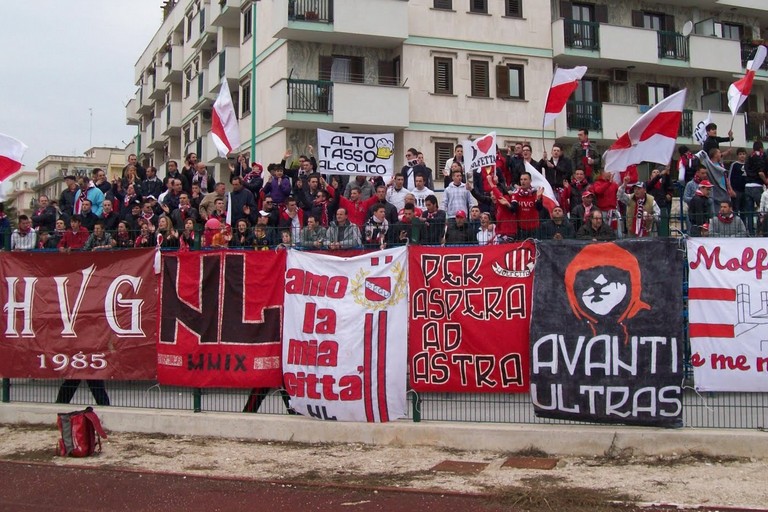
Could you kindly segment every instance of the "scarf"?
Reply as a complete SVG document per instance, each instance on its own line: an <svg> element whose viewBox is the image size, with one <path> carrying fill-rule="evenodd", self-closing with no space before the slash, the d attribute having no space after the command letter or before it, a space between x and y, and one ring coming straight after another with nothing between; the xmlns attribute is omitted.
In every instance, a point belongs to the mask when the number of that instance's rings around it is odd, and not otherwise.
<svg viewBox="0 0 768 512"><path fill-rule="evenodd" d="M643 237L649 235L644 221L644 208L647 198L647 196L640 199L635 198L634 226L634 235L637 237Z"/></svg>
<svg viewBox="0 0 768 512"><path fill-rule="evenodd" d="M134 194L130 195L126 194L123 201L124 202L124 206L128 206L134 199L137 196Z"/></svg>
<svg viewBox="0 0 768 512"><path fill-rule="evenodd" d="M586 175L591 175L593 172L592 166L588 163L589 159L590 143L587 139L581 143L581 148L583 152L582 161Z"/></svg>
<svg viewBox="0 0 768 512"><path fill-rule="evenodd" d="M314 199L313 203L316 207L320 208L321 214L320 225L327 228L329 224L328 205L329 204L327 200L320 200Z"/></svg>
<svg viewBox="0 0 768 512"><path fill-rule="evenodd" d="M522 197L527 197L534 196L536 195L536 191L531 187L524 189L520 187L519 187L515 193L517 196Z"/></svg>
<svg viewBox="0 0 768 512"><path fill-rule="evenodd" d="M723 215L718 213L717 217L721 223L727 224L731 224L734 218L734 214L732 213L727 216L723 216Z"/></svg>

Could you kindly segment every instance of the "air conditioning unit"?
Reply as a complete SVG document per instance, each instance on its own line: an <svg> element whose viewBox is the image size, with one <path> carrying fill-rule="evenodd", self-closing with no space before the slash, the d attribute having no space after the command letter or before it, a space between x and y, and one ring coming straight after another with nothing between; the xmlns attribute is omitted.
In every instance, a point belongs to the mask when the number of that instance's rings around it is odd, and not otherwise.
<svg viewBox="0 0 768 512"><path fill-rule="evenodd" d="M628 70L624 69L611 69L611 81L615 83L628 83Z"/></svg>
<svg viewBox="0 0 768 512"><path fill-rule="evenodd" d="M720 85L718 79L714 77L703 77L703 86L704 92L715 92L720 90Z"/></svg>

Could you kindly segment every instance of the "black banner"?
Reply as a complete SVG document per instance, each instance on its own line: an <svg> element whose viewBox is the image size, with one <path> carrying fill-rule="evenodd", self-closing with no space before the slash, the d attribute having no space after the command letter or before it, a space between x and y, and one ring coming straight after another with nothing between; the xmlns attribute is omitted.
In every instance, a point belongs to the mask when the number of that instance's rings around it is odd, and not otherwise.
<svg viewBox="0 0 768 512"><path fill-rule="evenodd" d="M542 417L593 422L675 427L682 426L682 381L683 377L682 300L683 254L675 240L622 240L614 243L572 242L546 242L538 244L531 329L531 397L536 414Z"/></svg>

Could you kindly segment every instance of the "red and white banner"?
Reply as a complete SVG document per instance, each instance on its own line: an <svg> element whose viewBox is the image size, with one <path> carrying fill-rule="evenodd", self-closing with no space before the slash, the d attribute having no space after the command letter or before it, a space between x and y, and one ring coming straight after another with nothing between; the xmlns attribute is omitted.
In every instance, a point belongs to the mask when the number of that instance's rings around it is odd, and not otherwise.
<svg viewBox="0 0 768 512"><path fill-rule="evenodd" d="M761 45L757 49L755 55L752 60L748 61L746 68L747 70L745 76L730 85L727 93L728 99L728 105L732 115L736 115L740 107L748 97L751 92L756 71L759 70L765 60L768 51L765 46Z"/></svg>
<svg viewBox="0 0 768 512"><path fill-rule="evenodd" d="M411 294L409 328L410 387L419 392L526 392L529 388L529 334L535 248L532 243L478 247L442 248L409 246L409 278Z"/></svg>
<svg viewBox="0 0 768 512"><path fill-rule="evenodd" d="M536 190L542 187L544 191L542 197L542 201L545 208L551 213L553 208L560 205L550 184L542 174L542 173L526 161L524 161L525 169L531 176L531 186Z"/></svg>
<svg viewBox="0 0 768 512"><path fill-rule="evenodd" d="M464 159L465 163L465 170L468 174L485 167L492 166L491 173L495 172L496 155L497 149L496 136L496 132L492 132L484 136L471 141L467 140L462 141Z"/></svg>
<svg viewBox="0 0 768 512"><path fill-rule="evenodd" d="M668 164L676 146L676 140L681 121L687 90L684 89L662 100L637 120L604 154L605 170L617 173L624 171L631 165L640 163L644 161L662 164Z"/></svg>
<svg viewBox="0 0 768 512"><path fill-rule="evenodd" d="M198 251L164 254L161 281L159 340L157 346L157 373L160 384L201 387L279 387L281 383L280 358L280 342L285 264L285 251Z"/></svg>
<svg viewBox="0 0 768 512"><path fill-rule="evenodd" d="M768 244L760 239L727 239L689 238L687 243L689 268L689 333L691 348L691 363L694 369L695 389L703 391L733 391L768 392L768 282L765 278L768 271Z"/></svg>
<svg viewBox="0 0 768 512"><path fill-rule="evenodd" d="M327 420L374 422L384 422L404 417L406 413L407 266L406 247L401 247L349 258L296 251L289 251L285 281L285 322L283 334L283 379L293 407L299 414Z"/></svg>
<svg viewBox="0 0 768 512"><path fill-rule="evenodd" d="M585 66L578 66L572 69L560 68L556 68L553 78L552 84L548 94L545 106L545 111L543 127L550 125L565 108L568 99L578 86L578 82L584 75L588 68Z"/></svg>
<svg viewBox="0 0 768 512"><path fill-rule="evenodd" d="M240 137L238 119L235 111L226 77L223 76L218 96L213 106L212 114L211 137L216 147L220 157L225 157L230 153L236 150L240 145Z"/></svg>
<svg viewBox="0 0 768 512"><path fill-rule="evenodd" d="M0 320L0 376L21 378L56 378L146 380L155 379L155 356L157 281L152 269L154 250L130 250L132 251L75 253L65 256L46 253L4 253L0 260L0 303L3 307Z"/></svg>

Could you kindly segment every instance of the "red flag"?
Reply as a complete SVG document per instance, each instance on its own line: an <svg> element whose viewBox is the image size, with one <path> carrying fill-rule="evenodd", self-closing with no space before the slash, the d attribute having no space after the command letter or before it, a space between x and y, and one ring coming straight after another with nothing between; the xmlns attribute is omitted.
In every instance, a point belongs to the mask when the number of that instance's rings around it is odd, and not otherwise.
<svg viewBox="0 0 768 512"><path fill-rule="evenodd" d="M0 133L0 183L16 172L22 167L22 157L27 148L25 144L14 138Z"/></svg>
<svg viewBox="0 0 768 512"><path fill-rule="evenodd" d="M765 46L760 45L757 49L755 56L752 60L747 63L747 71L744 77L731 84L728 90L728 102L729 108L734 116L735 116L739 108L747 98L751 91L756 70L761 67L765 59L767 51Z"/></svg>
<svg viewBox="0 0 768 512"><path fill-rule="evenodd" d="M237 115L235 111L226 77L223 77L218 96L213 106L212 117L211 137L221 157L225 157L240 145L240 136Z"/></svg>
<svg viewBox="0 0 768 512"><path fill-rule="evenodd" d="M583 66L578 66L572 69L557 68L554 74L552 84L547 97L543 126L545 127L551 124L554 120L562 111L565 107L568 99L578 86L578 82L587 71L587 67Z"/></svg>
<svg viewBox="0 0 768 512"><path fill-rule="evenodd" d="M617 173L624 171L631 165L640 163L644 161L668 164L674 150L684 107L687 89L683 89L661 101L637 120L628 131L615 142L604 155L605 170Z"/></svg>
<svg viewBox="0 0 768 512"><path fill-rule="evenodd" d="M560 205L550 184L538 170L525 160L524 162L526 171L531 175L531 186L535 189L543 188L544 192L542 196L542 202L544 207L551 213L554 207Z"/></svg>

